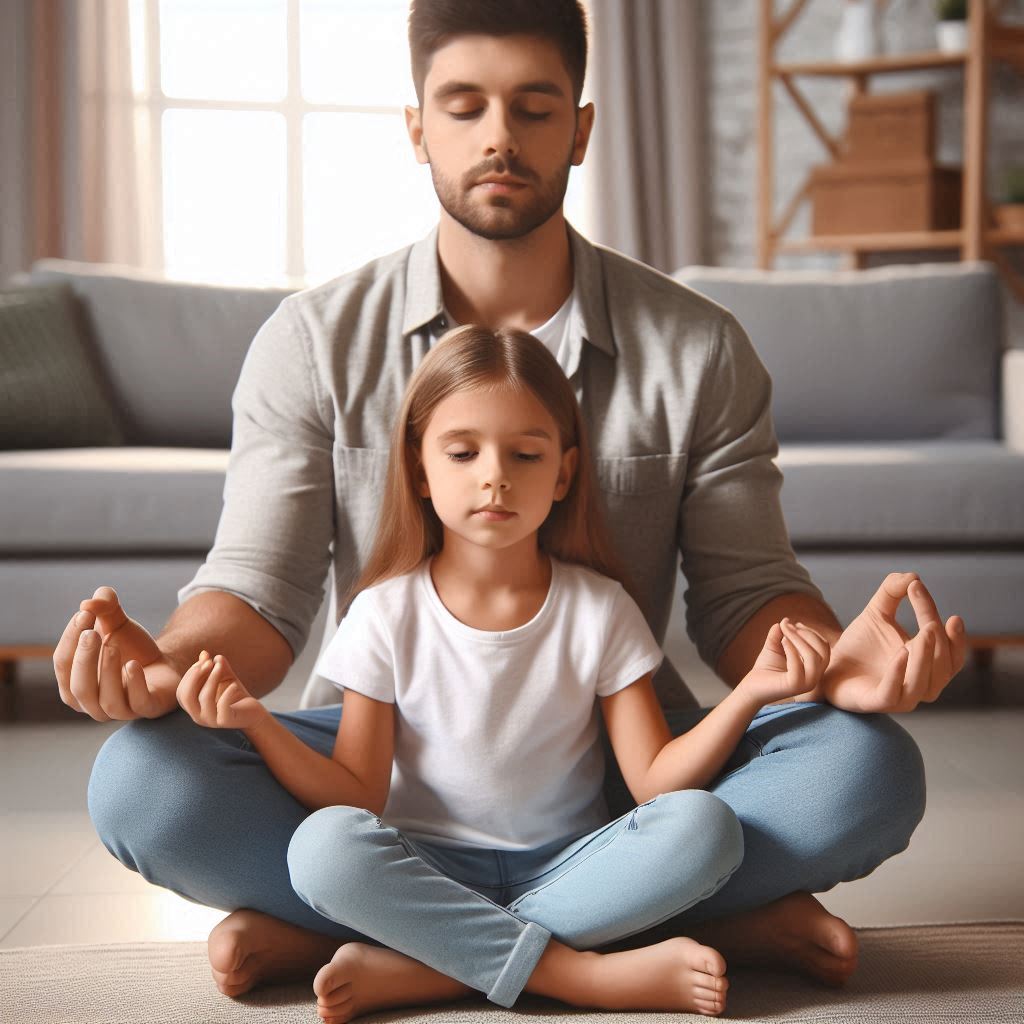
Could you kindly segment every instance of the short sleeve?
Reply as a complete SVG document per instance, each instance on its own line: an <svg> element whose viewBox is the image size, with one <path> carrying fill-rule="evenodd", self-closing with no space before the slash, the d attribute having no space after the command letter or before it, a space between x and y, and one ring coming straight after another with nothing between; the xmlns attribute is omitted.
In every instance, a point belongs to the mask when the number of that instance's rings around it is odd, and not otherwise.
<svg viewBox="0 0 1024 1024"><path fill-rule="evenodd" d="M395 704L395 681L393 647L390 635L375 605L372 592L364 590L356 596L333 636L319 658L315 671L340 689L348 688L380 701Z"/></svg>
<svg viewBox="0 0 1024 1024"><path fill-rule="evenodd" d="M647 673L655 671L663 661L664 655L640 609L620 584L616 584L610 604L605 629L605 640L596 691L598 696L606 697L626 687Z"/></svg>
<svg viewBox="0 0 1024 1024"><path fill-rule="evenodd" d="M179 605L201 590L222 590L243 599L280 632L297 656L302 651L323 596L335 527L335 482L333 462L333 425L326 424L317 378L312 368L307 332L296 313L295 296L286 297L257 333L247 352L232 398L233 419L231 448L223 494L224 501L213 546L192 580L177 592Z"/></svg>

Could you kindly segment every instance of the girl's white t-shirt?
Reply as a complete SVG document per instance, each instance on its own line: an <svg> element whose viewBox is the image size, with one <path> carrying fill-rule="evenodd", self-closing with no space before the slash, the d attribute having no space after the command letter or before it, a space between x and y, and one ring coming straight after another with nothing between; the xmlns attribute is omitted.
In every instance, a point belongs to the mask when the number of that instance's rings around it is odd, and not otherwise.
<svg viewBox="0 0 1024 1024"><path fill-rule="evenodd" d="M396 705L395 752L389 797L381 819L415 839L452 847L523 851L595 830L610 819L603 793L605 762L596 696L609 696L658 668L664 656L639 608L620 584L591 569L552 558L552 580L543 606L529 622L509 631L482 631L466 625L449 612L434 589L427 560L410 573L381 582L359 593L318 661L317 672L337 685Z"/></svg>

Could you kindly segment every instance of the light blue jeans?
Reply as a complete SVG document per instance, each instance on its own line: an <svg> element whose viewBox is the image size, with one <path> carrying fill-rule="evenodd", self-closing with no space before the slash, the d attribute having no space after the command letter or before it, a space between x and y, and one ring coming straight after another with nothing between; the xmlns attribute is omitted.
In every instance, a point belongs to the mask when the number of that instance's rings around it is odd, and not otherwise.
<svg viewBox="0 0 1024 1024"><path fill-rule="evenodd" d="M413 841L360 808L326 808L311 815L276 780L240 731L198 727L181 709L161 718L128 722L107 739L96 758L88 788L89 813L104 845L123 864L191 901L225 910L250 908L339 939L390 946L476 989L501 1006L513 1006L552 936L575 949L599 948L631 936L625 946L640 946L673 934L685 935L693 922L752 909L795 891L822 892L866 874L906 847L925 809L923 760L910 735L888 715L854 715L822 703L771 705L758 713L718 777L703 791L668 792L636 808L602 729L607 761L605 789L612 821L594 832L530 851L461 851ZM342 711L334 705L274 716L308 745L330 757ZM707 708L667 713L673 736L692 728Z"/></svg>

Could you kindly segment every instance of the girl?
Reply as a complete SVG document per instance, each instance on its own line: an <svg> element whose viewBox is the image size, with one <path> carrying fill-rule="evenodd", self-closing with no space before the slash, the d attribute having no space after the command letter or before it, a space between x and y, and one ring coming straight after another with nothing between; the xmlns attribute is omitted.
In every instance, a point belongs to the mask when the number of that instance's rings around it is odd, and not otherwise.
<svg viewBox="0 0 1024 1024"><path fill-rule="evenodd" d="M466 326L448 332L412 375L395 427L381 516L374 547L340 626L320 659L317 670L343 690L344 710L332 759L310 751L249 694L223 657L203 653L179 683L179 703L202 726L242 729L278 779L311 813L292 836L287 857L292 886L314 910L366 939L343 944L314 979L320 1017L338 1023L373 1009L483 993L508 1008L524 989L581 1006L692 1011L715 1016L725 1008L725 963L718 951L681 936L640 949L595 951L667 920L719 891L742 861L742 830L729 805L706 791L761 706L815 687L828 662L829 646L814 630L784 621L773 626L754 666L737 687L690 732L673 739L651 682L663 656L633 596L603 524L582 418L571 386L551 353L529 333ZM611 823L603 793L604 763L597 707L637 808Z"/></svg>

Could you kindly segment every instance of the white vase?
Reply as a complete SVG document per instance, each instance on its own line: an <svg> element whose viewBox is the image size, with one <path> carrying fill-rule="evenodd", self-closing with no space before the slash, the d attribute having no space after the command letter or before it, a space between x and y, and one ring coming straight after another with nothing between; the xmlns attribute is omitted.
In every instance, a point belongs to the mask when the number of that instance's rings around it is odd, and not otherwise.
<svg viewBox="0 0 1024 1024"><path fill-rule="evenodd" d="M845 0L843 7L839 29L834 40L834 58L842 62L852 62L872 58L881 52L881 46L874 0Z"/></svg>
<svg viewBox="0 0 1024 1024"><path fill-rule="evenodd" d="M937 23L936 28L937 47L942 53L961 53L966 51L968 42L968 23L962 19L953 21L941 21Z"/></svg>

